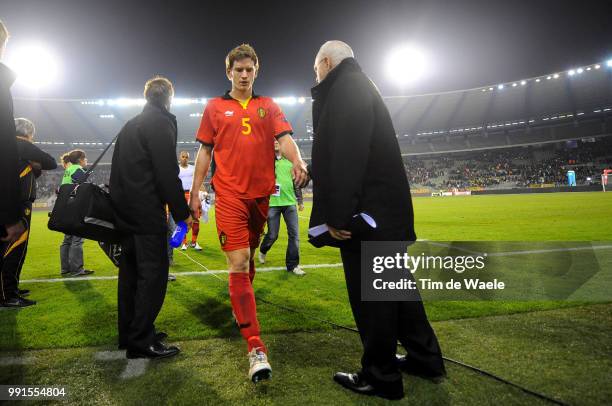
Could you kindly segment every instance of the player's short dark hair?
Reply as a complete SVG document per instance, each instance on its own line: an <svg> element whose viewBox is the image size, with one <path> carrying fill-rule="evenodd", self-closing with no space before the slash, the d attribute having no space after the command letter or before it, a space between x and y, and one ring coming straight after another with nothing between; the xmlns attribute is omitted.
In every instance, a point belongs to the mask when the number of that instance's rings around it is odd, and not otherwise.
<svg viewBox="0 0 612 406"><path fill-rule="evenodd" d="M144 96L147 101L148 102L160 107L168 105L174 94L174 90L172 82L168 79L162 76L155 76L147 81L144 88Z"/></svg>
<svg viewBox="0 0 612 406"><path fill-rule="evenodd" d="M69 159L69 152L62 154L60 158L63 163L66 164L70 162Z"/></svg>
<svg viewBox="0 0 612 406"><path fill-rule="evenodd" d="M76 149L71 151L68 154L68 161L73 164L78 164L80 160L86 157L86 153L82 150Z"/></svg>
<svg viewBox="0 0 612 406"><path fill-rule="evenodd" d="M246 58L250 58L253 62L256 69L259 67L257 54L252 46L248 44L241 44L230 51L227 56L225 61L226 65L226 70L228 71L233 68L234 61L235 62Z"/></svg>

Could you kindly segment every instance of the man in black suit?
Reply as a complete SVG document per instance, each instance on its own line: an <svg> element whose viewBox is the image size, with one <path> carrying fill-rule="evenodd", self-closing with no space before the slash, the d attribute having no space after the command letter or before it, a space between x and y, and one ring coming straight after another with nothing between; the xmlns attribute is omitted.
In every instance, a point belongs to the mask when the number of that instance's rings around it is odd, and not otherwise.
<svg viewBox="0 0 612 406"><path fill-rule="evenodd" d="M18 160L18 156L15 127L13 112L13 102L10 89L17 76L4 64L0 63L0 277L3 282L0 286L4 285L5 279L13 277L9 269L4 266L4 259L13 244L25 233L27 221L23 216L20 203ZM0 308L8 304L16 304L19 308L23 304L21 299L13 297L12 291L0 289ZM8 30L0 20L0 60L1 60L9 37Z"/></svg>
<svg viewBox="0 0 612 406"><path fill-rule="evenodd" d="M318 84L312 89L313 105L312 109L314 136L312 151L311 175L313 182L313 206L309 227L326 224L335 242L328 244L340 247L350 303L363 346L362 369L356 374L337 372L333 379L344 387L359 393L394 399L404 397L401 371L438 381L446 374L438 341L427 319L422 301L361 301L361 241L407 241L416 241L413 223L413 211L409 186L394 128L388 111L376 87L362 71L348 45L340 41L329 41L322 46L315 59L314 67ZM354 214L368 213L375 220L377 227L355 236L350 228ZM398 339L407 351L407 356L396 357Z"/></svg>
<svg viewBox="0 0 612 406"><path fill-rule="evenodd" d="M9 277L3 279L2 290L9 293L12 298L4 302L4 307L20 308L36 304L36 302L25 298L30 292L26 290L18 289L21 271L26 258L31 227L32 211L33 204L37 197L37 188L36 179L41 176L43 170L52 170L57 168L57 163L53 157L36 146L33 142L35 131L35 126L30 120L23 118L15 119L16 134L19 163L18 167L20 188L20 213L26 224L26 231L10 246L3 259L2 273Z"/></svg>
<svg viewBox="0 0 612 406"><path fill-rule="evenodd" d="M170 212L176 222L184 221L189 225L192 220L178 175L179 171L176 159L177 129L176 117L168 111L174 94L172 83L164 77L155 77L146 83L144 93L147 102L141 114L128 121L119 133L113 155L110 180L110 195L117 215L116 226L126 235L122 242L122 252L119 269L118 306L119 348L126 349L128 358L161 358L176 355L180 350L176 347L168 347L161 342L167 335L155 331L154 322L161 309L165 296L168 278L169 262L167 251L167 223L165 205L169 206Z"/></svg>

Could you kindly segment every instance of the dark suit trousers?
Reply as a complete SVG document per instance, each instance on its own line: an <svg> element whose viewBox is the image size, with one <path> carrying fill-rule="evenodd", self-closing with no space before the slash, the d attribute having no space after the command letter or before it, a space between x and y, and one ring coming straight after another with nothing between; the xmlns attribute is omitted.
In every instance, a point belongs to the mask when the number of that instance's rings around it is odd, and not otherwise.
<svg viewBox="0 0 612 406"><path fill-rule="evenodd" d="M169 263L167 252L167 237L165 232L161 234L131 235L122 240L122 253L119 268L118 299L118 314L119 344L133 350L140 350L148 348L154 341L155 331L154 323L162 307L166 293Z"/></svg>
<svg viewBox="0 0 612 406"><path fill-rule="evenodd" d="M8 300L18 296L18 286L23 265L26 257L29 239L31 224L31 218L32 202L26 202L23 207L23 218L25 218L28 226L23 234L15 241L11 243L0 242L0 301Z"/></svg>
<svg viewBox="0 0 612 406"><path fill-rule="evenodd" d="M422 301L401 301L387 302L361 301L361 254L359 250L342 248L341 253L350 303L363 346L362 367L362 372L369 381L382 388L386 387L391 390L398 388L402 381L402 377L397 367L395 353L396 355L398 339L407 352L407 358L412 366L428 375L440 375L445 373L441 352L436 336L428 321Z"/></svg>

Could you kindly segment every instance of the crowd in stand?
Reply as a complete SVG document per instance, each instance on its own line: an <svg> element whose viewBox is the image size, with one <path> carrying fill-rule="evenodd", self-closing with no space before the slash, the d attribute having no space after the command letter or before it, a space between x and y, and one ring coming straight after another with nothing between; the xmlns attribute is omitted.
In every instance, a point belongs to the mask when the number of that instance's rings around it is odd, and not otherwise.
<svg viewBox="0 0 612 406"><path fill-rule="evenodd" d="M561 186L567 184L567 170L575 171L578 185L599 183L602 169L612 167L612 140L605 139L597 142L582 142L571 147L555 145L540 147L536 149L522 147L484 151L474 151L466 153L431 156L408 156L405 160L405 168L412 186L445 189L530 187L540 185L550 185Z"/></svg>
<svg viewBox="0 0 612 406"><path fill-rule="evenodd" d="M592 143L579 143L576 148L560 148L559 144L536 148L519 147L503 149L423 156L407 156L403 161L409 181L413 188L453 189L480 188L500 188L529 187L543 184L560 186L567 184L567 170L575 170L578 185L593 183L599 183L602 169L612 168L612 137ZM41 200L52 197L60 184L63 172L59 170L47 171L38 180L38 189ZM94 184L107 184L110 176L110 166L102 164L97 167L89 179Z"/></svg>

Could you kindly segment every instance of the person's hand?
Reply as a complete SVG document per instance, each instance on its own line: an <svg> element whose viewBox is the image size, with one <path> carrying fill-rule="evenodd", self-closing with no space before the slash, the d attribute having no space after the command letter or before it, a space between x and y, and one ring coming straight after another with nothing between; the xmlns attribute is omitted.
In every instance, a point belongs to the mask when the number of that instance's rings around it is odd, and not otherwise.
<svg viewBox="0 0 612 406"><path fill-rule="evenodd" d="M297 187L303 187L307 185L309 178L308 180L307 164L302 160L300 160L294 164L292 168L292 177Z"/></svg>
<svg viewBox="0 0 612 406"><path fill-rule="evenodd" d="M197 214L201 207L201 200L200 200L198 191L195 191L195 193L191 192L190 195L189 206L191 214L191 215L194 219L197 215Z"/></svg>
<svg viewBox="0 0 612 406"><path fill-rule="evenodd" d="M17 221L19 222L9 225L5 226L6 231L7 235L4 237L0 239L3 241L8 242L10 243L18 239L25 231L25 227L22 221Z"/></svg>
<svg viewBox="0 0 612 406"><path fill-rule="evenodd" d="M192 215L189 215L187 219L184 220L184 221L188 227L192 227L191 226L193 222L193 218Z"/></svg>
<svg viewBox="0 0 612 406"><path fill-rule="evenodd" d="M341 240L347 240L351 238L351 232L346 230L339 230L333 227L328 225L328 229L330 234L334 239Z"/></svg>
<svg viewBox="0 0 612 406"><path fill-rule="evenodd" d="M31 161L30 160L30 164L35 177L36 178L40 177L42 173L42 166L39 162Z"/></svg>
<svg viewBox="0 0 612 406"><path fill-rule="evenodd" d="M304 209L304 205L303 204L299 204L298 206L298 210L301 211L305 210Z"/></svg>

